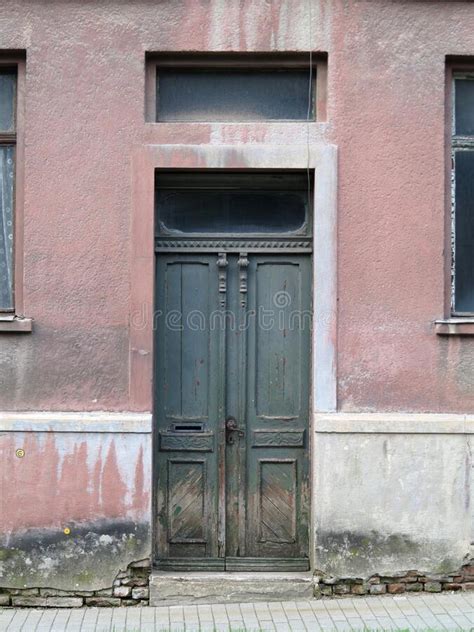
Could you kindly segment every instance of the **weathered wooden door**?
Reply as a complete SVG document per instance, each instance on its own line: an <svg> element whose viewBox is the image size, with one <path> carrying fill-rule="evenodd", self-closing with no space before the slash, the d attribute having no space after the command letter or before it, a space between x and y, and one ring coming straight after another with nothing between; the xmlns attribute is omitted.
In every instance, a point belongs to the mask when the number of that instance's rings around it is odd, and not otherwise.
<svg viewBox="0 0 474 632"><path fill-rule="evenodd" d="M309 459L308 442L311 282L311 260L308 254L227 253L223 251L209 254L158 254L156 272L155 355L155 459L156 563L159 568L234 570L308 570L309 488Z"/></svg>

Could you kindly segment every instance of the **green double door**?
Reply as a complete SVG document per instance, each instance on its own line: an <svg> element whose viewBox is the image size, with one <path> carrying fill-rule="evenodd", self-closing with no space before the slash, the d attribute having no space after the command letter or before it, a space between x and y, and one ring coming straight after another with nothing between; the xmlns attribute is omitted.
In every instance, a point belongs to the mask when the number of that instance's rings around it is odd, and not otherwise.
<svg viewBox="0 0 474 632"><path fill-rule="evenodd" d="M155 563L158 568L200 570L307 570L310 503L308 433L311 308L311 260L309 255L222 253L206 254L157 254L156 272L154 413L155 529Z"/></svg>

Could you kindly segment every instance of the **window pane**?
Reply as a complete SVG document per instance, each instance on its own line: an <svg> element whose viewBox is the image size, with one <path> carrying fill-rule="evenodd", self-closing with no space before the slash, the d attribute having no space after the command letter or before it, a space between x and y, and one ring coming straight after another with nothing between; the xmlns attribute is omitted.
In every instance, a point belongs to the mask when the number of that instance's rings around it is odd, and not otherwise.
<svg viewBox="0 0 474 632"><path fill-rule="evenodd" d="M13 308L13 196L14 174L14 146L2 146L0 149L0 309L8 310Z"/></svg>
<svg viewBox="0 0 474 632"><path fill-rule="evenodd" d="M455 308L457 312L474 312L474 151L457 151L455 157L456 184L455 231Z"/></svg>
<svg viewBox="0 0 474 632"><path fill-rule="evenodd" d="M309 119L314 119L313 109L312 80L310 93L310 70L290 70L280 71L258 70L159 70L157 77L157 121L231 121L286 120L307 120L309 107Z"/></svg>
<svg viewBox="0 0 474 632"><path fill-rule="evenodd" d="M188 183L181 188L162 187L174 179L166 176L161 181L158 177L156 199L158 223L160 232L227 234L272 233L290 233L303 229L307 217L308 201L307 183L302 175L288 180L263 174L252 176L249 182L249 176L223 174L211 176L203 175L201 181L194 175L186 177ZM269 187L272 177L275 179L275 187ZM295 184L299 184L300 188L295 188Z"/></svg>
<svg viewBox="0 0 474 632"><path fill-rule="evenodd" d="M10 71L11 72L0 72L0 131L14 131L15 125L15 118L14 114L15 104L16 75Z"/></svg>
<svg viewBox="0 0 474 632"><path fill-rule="evenodd" d="M456 134L461 135L474 135L474 80L463 80L457 79L456 81L455 100Z"/></svg>

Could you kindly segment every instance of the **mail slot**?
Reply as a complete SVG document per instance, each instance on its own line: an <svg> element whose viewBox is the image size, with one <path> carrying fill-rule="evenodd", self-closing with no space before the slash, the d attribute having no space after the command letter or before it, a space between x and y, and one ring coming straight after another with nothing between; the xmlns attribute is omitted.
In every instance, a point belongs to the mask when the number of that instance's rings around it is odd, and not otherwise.
<svg viewBox="0 0 474 632"><path fill-rule="evenodd" d="M175 423L171 425L170 430L172 432L184 432L188 433L190 432L195 433L204 432L204 423L200 422L198 423Z"/></svg>

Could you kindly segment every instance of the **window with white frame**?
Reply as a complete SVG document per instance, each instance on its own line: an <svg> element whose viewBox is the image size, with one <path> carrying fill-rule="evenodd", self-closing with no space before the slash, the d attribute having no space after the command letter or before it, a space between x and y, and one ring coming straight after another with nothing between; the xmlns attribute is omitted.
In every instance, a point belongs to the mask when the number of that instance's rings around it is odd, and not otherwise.
<svg viewBox="0 0 474 632"><path fill-rule="evenodd" d="M452 146L453 158L452 235L452 308L453 314L474 314L474 75L464 75L454 76L454 112Z"/></svg>

